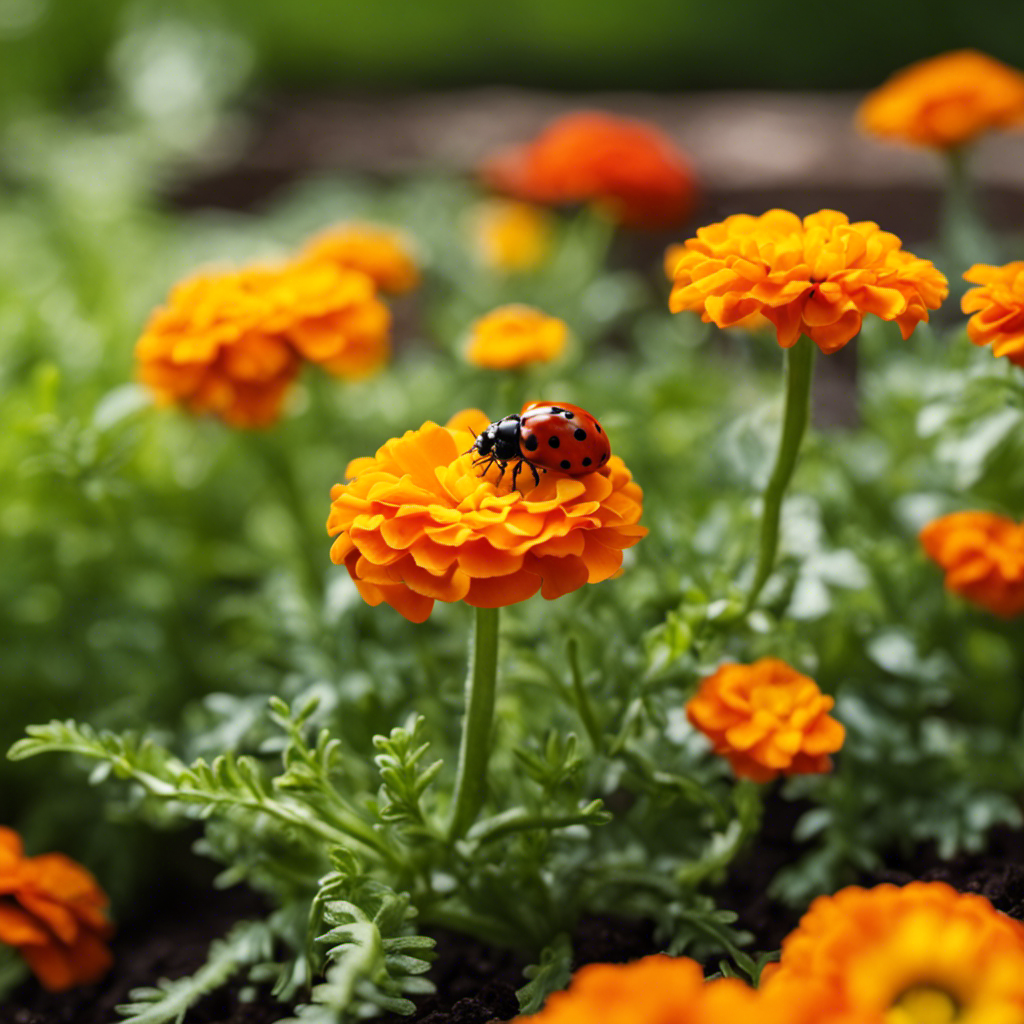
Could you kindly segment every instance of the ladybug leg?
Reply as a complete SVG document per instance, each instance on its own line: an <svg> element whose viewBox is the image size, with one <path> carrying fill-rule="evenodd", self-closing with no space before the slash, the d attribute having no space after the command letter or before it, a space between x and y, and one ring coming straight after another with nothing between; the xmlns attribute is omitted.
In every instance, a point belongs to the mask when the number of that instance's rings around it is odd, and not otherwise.
<svg viewBox="0 0 1024 1024"><path fill-rule="evenodd" d="M523 464L523 460L520 459L513 468L512 473L512 489L515 490L517 486L517 480Z"/></svg>
<svg viewBox="0 0 1024 1024"><path fill-rule="evenodd" d="M496 488L500 484L503 477L508 464L507 462L501 462L499 476L495 484ZM514 478L514 470L513 472L513 480Z"/></svg>
<svg viewBox="0 0 1024 1024"><path fill-rule="evenodd" d="M529 465L535 481L535 486L538 486L540 482L540 478L537 470L535 466L531 463L526 463Z"/></svg>

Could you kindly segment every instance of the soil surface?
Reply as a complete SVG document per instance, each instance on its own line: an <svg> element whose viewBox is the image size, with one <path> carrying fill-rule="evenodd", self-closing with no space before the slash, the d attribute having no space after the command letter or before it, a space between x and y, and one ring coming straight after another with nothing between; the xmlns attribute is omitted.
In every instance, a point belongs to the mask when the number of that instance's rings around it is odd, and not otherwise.
<svg viewBox="0 0 1024 1024"><path fill-rule="evenodd" d="M238 920L265 912L258 897L242 888L222 892L196 887L158 894L149 913L126 925L114 941L115 969L101 984L58 995L46 993L33 981L24 982L0 1008L0 1024L112 1024L118 1019L113 1007L126 1001L129 990L194 972L205 962L207 946ZM380 1017L381 1024L483 1024L508 1020L517 1014L516 990L523 984L524 958L508 951L489 948L456 933L435 930L438 956L430 972L438 992L421 1000L412 1018ZM735 861L723 890L716 894L720 904L739 913L739 926L755 934L754 950L775 949L800 916L790 908L769 899L764 893L773 874L804 852L792 839L793 826L807 807L772 797L759 841ZM986 851L942 862L930 846L917 848L910 857L893 855L886 870L860 880L865 886L887 881L902 885L914 879L945 881L960 891L979 893L1008 915L1024 920L1024 832L999 827L991 833ZM590 915L582 920L574 937L575 967L594 962L623 962L659 951L651 924ZM247 990L239 981L202 1000L185 1018L185 1024L270 1024L289 1015L292 1008L277 1003L265 992Z"/></svg>

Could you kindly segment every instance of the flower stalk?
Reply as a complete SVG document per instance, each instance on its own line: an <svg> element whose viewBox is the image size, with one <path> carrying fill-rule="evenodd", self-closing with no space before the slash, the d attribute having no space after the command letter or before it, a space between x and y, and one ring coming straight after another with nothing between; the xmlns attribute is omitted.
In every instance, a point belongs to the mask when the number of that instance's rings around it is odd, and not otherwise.
<svg viewBox="0 0 1024 1024"><path fill-rule="evenodd" d="M785 403L781 437L772 473L764 493L760 535L760 545L756 572L746 603L746 611L752 609L774 568L777 551L781 512L785 494L794 471L809 418L815 346L808 337L802 336L785 353Z"/></svg>
<svg viewBox="0 0 1024 1024"><path fill-rule="evenodd" d="M979 210L976 191L970 176L968 163L969 151L966 147L950 149L946 155L947 178L941 213L940 233L942 249L955 279L972 265L981 262L990 262L998 256L997 246L987 231Z"/></svg>
<svg viewBox="0 0 1024 1024"><path fill-rule="evenodd" d="M469 665L466 682L466 709L460 748L449 835L453 841L464 836L476 819L483 805L487 789L487 767L496 696L499 613L498 608L476 608L474 629L470 645Z"/></svg>

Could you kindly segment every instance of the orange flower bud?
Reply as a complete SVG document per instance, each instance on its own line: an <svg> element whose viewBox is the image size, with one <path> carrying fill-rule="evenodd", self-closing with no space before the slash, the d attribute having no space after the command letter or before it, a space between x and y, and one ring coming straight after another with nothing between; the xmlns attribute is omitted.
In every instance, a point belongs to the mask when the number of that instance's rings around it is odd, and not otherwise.
<svg viewBox="0 0 1024 1024"><path fill-rule="evenodd" d="M568 327L562 320L547 315L529 306L515 304L499 307L472 324L466 357L469 362L482 368L500 370L518 369L536 363L549 362L561 355L567 345Z"/></svg>
<svg viewBox="0 0 1024 1024"><path fill-rule="evenodd" d="M534 141L499 151L485 161L480 172L485 183L499 191L530 201L547 204L593 202L619 223L644 227L665 227L680 223L692 209L696 193L694 174L680 150L660 130L644 122L598 112L587 111L568 114L551 122Z"/></svg>
<svg viewBox="0 0 1024 1024"><path fill-rule="evenodd" d="M16 948L44 987L51 991L59 991L96 981L108 971L113 961L106 942L113 930L105 912L108 900L95 879L86 869L58 852L25 858L21 839L11 829L0 827L0 942Z"/></svg>
<svg viewBox="0 0 1024 1024"><path fill-rule="evenodd" d="M926 552L945 572L945 587L1001 617L1011 618L1024 613L1024 526L1000 515L978 511L969 511L946 515L927 524L921 532L920 540Z"/></svg>
<svg viewBox="0 0 1024 1024"><path fill-rule="evenodd" d="M829 754L841 749L845 736L844 727L827 713L834 707L834 699L822 693L815 682L779 659L765 658L750 665L726 664L701 682L696 694L685 706L691 723L711 739L715 752L728 760L737 776L765 783L781 775L826 773L832 767Z"/></svg>
<svg viewBox="0 0 1024 1024"><path fill-rule="evenodd" d="M348 483L334 485L327 529L335 539L330 555L334 564L344 564L364 599L373 606L386 602L411 621L422 622L429 616L435 600L466 602L476 607L500 607L523 601L539 591L549 600L586 585L614 577L621 570L622 550L636 544L648 531L637 524L642 510L642 494L621 459L613 455L604 469L578 478L549 470L534 487L523 478L514 490L507 472L500 483L498 465L482 473L471 450L477 432L487 428L488 418L480 412L475 418L461 413L455 426L442 427L430 422L382 446L374 456L356 459L347 466Z"/></svg>
<svg viewBox="0 0 1024 1024"><path fill-rule="evenodd" d="M1004 356L1015 365L1024 366L1024 262L1017 261L1001 266L975 264L963 275L965 280L981 286L967 290L961 301L962 312L975 314L969 320L967 330L970 341L978 346L991 345L993 354L998 357Z"/></svg>
<svg viewBox="0 0 1024 1024"><path fill-rule="evenodd" d="M1013 127L1024 123L1024 74L992 58L974 50L962 50L948 53L913 64L895 74L879 88L868 94L858 110L857 121L862 131L885 138L940 149L950 149L964 145L989 130Z"/></svg>
<svg viewBox="0 0 1024 1024"><path fill-rule="evenodd" d="M533 204L509 200L494 199L482 203L474 210L471 224L473 245L479 259L485 266L504 273L513 273L532 270L542 263L550 251L553 231L551 218L545 211Z"/></svg>
<svg viewBox="0 0 1024 1024"><path fill-rule="evenodd" d="M763 990L770 997L778 984L797 990L804 985L822 986L835 1010L846 1012L851 1021L876 1021L886 1024L915 1024L920 1021L1024 1022L1024 926L998 912L981 896L959 893L942 882L914 882L902 888L885 884L869 890L853 886L815 900L799 925L783 942L779 967L768 976Z"/></svg>
<svg viewBox="0 0 1024 1024"><path fill-rule="evenodd" d="M669 304L672 312L693 311L722 328L743 324L753 313L761 313L775 326L779 345L790 348L802 334L808 336L826 355L842 348L859 332L865 313L896 322L906 340L919 322L929 320L928 310L938 308L949 292L946 278L929 262L902 250L900 240L871 222L851 223L844 214L825 209L802 219L787 211L775 209L757 217L739 214L698 230L696 237L666 253L666 269L674 281Z"/></svg>

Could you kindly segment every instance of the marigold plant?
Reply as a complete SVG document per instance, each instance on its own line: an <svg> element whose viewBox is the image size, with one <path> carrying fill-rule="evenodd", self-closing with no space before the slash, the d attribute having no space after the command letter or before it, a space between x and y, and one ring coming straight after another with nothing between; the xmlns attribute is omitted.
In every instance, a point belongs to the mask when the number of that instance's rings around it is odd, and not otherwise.
<svg viewBox="0 0 1024 1024"><path fill-rule="evenodd" d="M312 238L303 250L300 258L314 262L328 263L344 270L357 270L369 276L380 291L397 294L412 290L419 284L420 274L411 241L404 233L396 229L371 223L351 222L338 225Z"/></svg>
<svg viewBox="0 0 1024 1024"><path fill-rule="evenodd" d="M471 326L465 358L471 363L485 369L504 370L519 369L537 363L549 362L559 357L565 349L568 337L568 328L565 322L526 305L514 304L497 308L478 320Z"/></svg>
<svg viewBox="0 0 1024 1024"><path fill-rule="evenodd" d="M738 325L758 311L775 326L779 344L789 349L804 334L827 354L844 347L860 330L865 313L896 322L907 339L919 322L929 320L929 310L937 309L948 293L947 279L929 262L902 250L900 239L872 222L852 222L842 213L825 209L802 219L787 211L774 209L760 216L737 215L698 230L697 235L672 252L670 310L699 312L703 320L724 328Z"/></svg>
<svg viewBox="0 0 1024 1024"><path fill-rule="evenodd" d="M135 347L139 376L162 404L179 403L195 413L212 413L235 427L265 426L278 418L286 392L298 373L303 358L317 363L336 374L356 379L372 372L388 359L390 314L376 295L373 282L366 274L321 263L293 263L280 266L199 275L174 287L167 304L153 313Z"/></svg>
<svg viewBox="0 0 1024 1024"><path fill-rule="evenodd" d="M999 266L975 264L963 275L965 280L979 286L968 290L961 300L961 309L966 314L975 314L969 318L967 330L971 342L978 346L991 345L993 354L998 357L1004 356L1011 362L1024 367L1024 262L1018 261Z"/></svg>
<svg viewBox="0 0 1024 1024"><path fill-rule="evenodd" d="M841 748L845 735L844 727L828 714L834 706L834 699L822 693L814 681L779 659L764 658L750 665L727 663L701 682L696 694L686 705L689 720L711 739L716 753L727 758L737 776L765 783L779 775L823 773L831 768L830 754Z"/></svg>
<svg viewBox="0 0 1024 1024"><path fill-rule="evenodd" d="M16 948L44 987L52 991L61 991L71 987L95 982L109 970L113 961L106 942L114 930L105 913L108 901L96 880L85 868L57 852L26 858L20 837L9 828L0 827L0 942Z"/></svg>
<svg viewBox="0 0 1024 1024"><path fill-rule="evenodd" d="M591 202L622 224L647 227L665 227L680 223L692 210L696 197L695 177L685 156L661 130L644 122L590 110L568 114L550 123L533 141L494 153L480 168L483 181L496 190L534 202L552 204Z"/></svg>
<svg viewBox="0 0 1024 1024"><path fill-rule="evenodd" d="M472 212L471 226L473 248L482 264L502 273L513 273L531 270L541 265L549 253L552 245L553 227L550 215L543 209L531 203L501 199L491 199L480 204Z"/></svg>
<svg viewBox="0 0 1024 1024"><path fill-rule="evenodd" d="M822 985L832 993L833 1006L857 1019L883 1021L887 1024L996 1024L1014 1024L1024 1020L1024 926L996 911L984 897L960 893L941 882L914 882L902 888L885 884L869 890L853 886L815 900L797 928L783 941L780 964L765 984L767 993L778 983Z"/></svg>
<svg viewBox="0 0 1024 1024"><path fill-rule="evenodd" d="M1024 122L1024 74L986 55L973 50L959 50L915 63L897 73L865 98L858 111L857 120L862 131L885 138L945 150L963 146L989 130L1014 127Z"/></svg>
<svg viewBox="0 0 1024 1024"><path fill-rule="evenodd" d="M979 511L968 511L946 515L927 524L921 532L920 540L926 552L946 573L945 582L947 589L1004 618L1011 618L1024 613L1024 525L997 514Z"/></svg>
<svg viewBox="0 0 1024 1024"><path fill-rule="evenodd" d="M462 414L457 427L442 427L430 422L384 444L374 456L352 460L346 471L349 483L334 485L327 528L335 539L330 555L335 564L344 564L364 599L373 606L385 601L411 621L425 621L435 600L464 601L479 608L501 607L524 600L539 591L547 600L616 575L621 569L622 550L635 544L648 532L639 524L643 496L621 459L613 455L605 469L576 479L550 470L535 487L521 480L514 490L507 473L499 485L497 465L483 473L474 463L472 425L478 432L488 425L487 417L480 412L474 420Z"/></svg>

